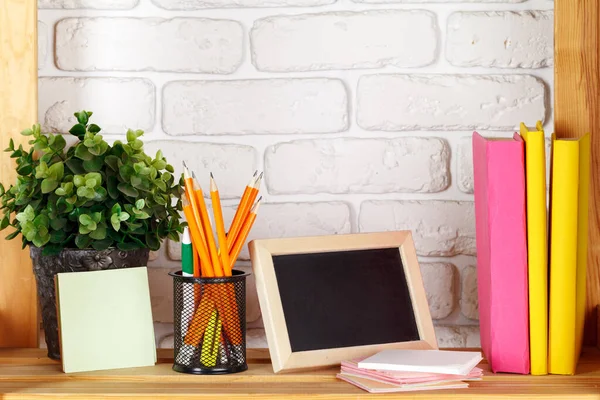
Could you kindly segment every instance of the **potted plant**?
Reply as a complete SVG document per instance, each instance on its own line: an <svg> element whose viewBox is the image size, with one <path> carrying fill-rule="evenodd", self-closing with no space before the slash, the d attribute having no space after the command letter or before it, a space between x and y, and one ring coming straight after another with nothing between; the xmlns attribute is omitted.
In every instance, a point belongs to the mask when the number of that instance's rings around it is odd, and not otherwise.
<svg viewBox="0 0 600 400"><path fill-rule="evenodd" d="M29 246L35 274L49 358L60 359L55 299L54 278L55 273L146 266L150 250L158 250L163 239L168 238L178 241L183 228L180 218L183 177L175 178L173 166L169 165L159 150L154 158L144 153L141 130L128 130L125 143L119 140L110 145L102 138L100 126L88 122L93 112L81 111L74 114L78 121L69 132L77 138L74 145L68 146L62 134L42 134L39 123L23 131L22 135L31 136L29 151L21 145L16 148L12 139L6 151L16 160L17 179L15 184L6 189L0 183L0 197L3 216L0 220L0 230L10 227L16 228L5 239L22 238L23 248Z"/></svg>

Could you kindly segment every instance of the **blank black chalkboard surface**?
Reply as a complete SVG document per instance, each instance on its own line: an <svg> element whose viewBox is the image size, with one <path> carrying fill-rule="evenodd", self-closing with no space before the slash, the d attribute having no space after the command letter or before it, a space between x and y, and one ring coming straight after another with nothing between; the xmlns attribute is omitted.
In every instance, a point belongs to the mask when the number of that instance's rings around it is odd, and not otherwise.
<svg viewBox="0 0 600 400"><path fill-rule="evenodd" d="M367 356L388 348L437 349L437 344L410 230L394 232L257 240L248 243L274 372L339 364L343 360Z"/></svg>

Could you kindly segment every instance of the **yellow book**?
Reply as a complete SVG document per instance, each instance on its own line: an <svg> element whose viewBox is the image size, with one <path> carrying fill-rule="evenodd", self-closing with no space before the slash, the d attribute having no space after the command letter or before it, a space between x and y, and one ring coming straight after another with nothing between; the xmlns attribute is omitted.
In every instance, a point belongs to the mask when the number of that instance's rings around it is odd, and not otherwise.
<svg viewBox="0 0 600 400"><path fill-rule="evenodd" d="M527 228L529 307L530 362L532 375L545 375L548 371L547 365L548 357L548 264L547 225L546 174L545 138L543 128L539 120L536 125L537 131L531 131L522 123L520 127L520 133L525 142L527 209Z"/></svg>
<svg viewBox="0 0 600 400"><path fill-rule="evenodd" d="M588 249L588 229L589 207L589 189L591 138L588 133L579 140L580 145L579 164L579 192L578 215L578 233L577 262L576 301L576 345L575 362L577 363L580 354L583 341L584 322L585 318L586 296L587 257Z"/></svg>
<svg viewBox="0 0 600 400"><path fill-rule="evenodd" d="M580 351L583 327L583 314L585 306L585 279L587 254L587 219L589 168L589 134L578 140L557 140L553 134L552 141L551 210L550 261L549 361L547 366L551 374L574 374Z"/></svg>

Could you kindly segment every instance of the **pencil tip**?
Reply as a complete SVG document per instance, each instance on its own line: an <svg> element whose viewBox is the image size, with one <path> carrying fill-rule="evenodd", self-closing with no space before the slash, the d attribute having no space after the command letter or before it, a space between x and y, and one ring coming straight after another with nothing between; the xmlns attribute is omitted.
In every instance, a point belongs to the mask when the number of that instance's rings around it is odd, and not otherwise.
<svg viewBox="0 0 600 400"><path fill-rule="evenodd" d="M210 174L210 178L213 179L214 179L214 177L211 171Z"/></svg>
<svg viewBox="0 0 600 400"><path fill-rule="evenodd" d="M187 166L185 162L186 161L182 161L182 163L185 169L186 168L187 170Z"/></svg>
<svg viewBox="0 0 600 400"><path fill-rule="evenodd" d="M196 179L196 176L194 171L192 171L192 175L193 179Z"/></svg>
<svg viewBox="0 0 600 400"><path fill-rule="evenodd" d="M257 177L256 176L258 172L258 170L255 170L254 175L253 173L253 177Z"/></svg>

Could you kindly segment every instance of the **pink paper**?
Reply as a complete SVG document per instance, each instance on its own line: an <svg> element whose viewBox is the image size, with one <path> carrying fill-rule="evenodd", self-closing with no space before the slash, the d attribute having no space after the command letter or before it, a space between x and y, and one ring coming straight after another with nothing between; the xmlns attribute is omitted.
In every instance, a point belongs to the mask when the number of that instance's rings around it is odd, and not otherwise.
<svg viewBox="0 0 600 400"><path fill-rule="evenodd" d="M475 198L479 317L482 349L494 372L507 372L528 374L530 369L529 353L526 218L524 143L517 134L513 140L489 140L474 132L473 142L474 192Z"/></svg>
<svg viewBox="0 0 600 400"><path fill-rule="evenodd" d="M357 374L364 377L392 384L403 385L424 383L431 382L465 380L475 380L481 377L484 372L479 368L475 367L469 374L464 376L444 374L438 374L418 372L407 372L387 371L369 370L358 368L357 360L341 362L341 372L345 372L351 374Z"/></svg>

